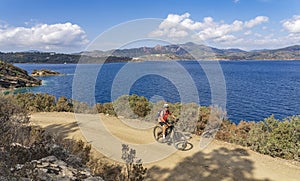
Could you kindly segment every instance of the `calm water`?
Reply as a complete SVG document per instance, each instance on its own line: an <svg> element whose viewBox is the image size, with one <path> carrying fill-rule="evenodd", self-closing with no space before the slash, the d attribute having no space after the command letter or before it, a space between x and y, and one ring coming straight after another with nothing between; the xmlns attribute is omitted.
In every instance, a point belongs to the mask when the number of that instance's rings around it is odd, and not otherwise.
<svg viewBox="0 0 300 181"><path fill-rule="evenodd" d="M75 73L85 82L79 88L83 95L75 98L88 102L91 100L85 97L85 91L91 89L95 89L93 100L100 103L111 102L116 97L125 93L142 95L153 101L163 99L170 102L197 102L203 105L209 105L224 101L229 119L236 122L240 120L253 120L257 121L274 114L276 118L280 119L292 115L300 114L300 61L223 61L219 62L221 71L217 69L218 66L216 62L201 62L201 67L197 61L180 61L176 63L156 62L132 63L118 63L106 64L101 67L98 65L80 65L80 71L75 72L77 64L69 64L65 65L57 64L15 64L31 73L33 69L45 68L63 73L66 76L40 77L43 81L43 86L23 89L21 91L27 91L47 93L57 96L65 96L72 99L72 86ZM192 88L191 84L195 85L196 94ZM223 88L218 86L222 84L223 80L225 84ZM213 95L217 95L214 99L216 102L212 100ZM129 81L130 77L136 79ZM91 87L85 85L96 85ZM98 74L99 67L101 69ZM223 77L219 77L220 73ZM87 84L90 80L91 84Z"/></svg>

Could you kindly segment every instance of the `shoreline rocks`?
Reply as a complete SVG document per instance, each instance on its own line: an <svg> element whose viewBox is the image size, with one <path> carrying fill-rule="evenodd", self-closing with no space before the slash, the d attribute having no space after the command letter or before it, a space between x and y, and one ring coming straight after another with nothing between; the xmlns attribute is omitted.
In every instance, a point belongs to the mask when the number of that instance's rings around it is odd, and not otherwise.
<svg viewBox="0 0 300 181"><path fill-rule="evenodd" d="M44 69L40 69L42 70L33 70L31 74L31 76L54 76L63 75L60 73L55 71Z"/></svg>

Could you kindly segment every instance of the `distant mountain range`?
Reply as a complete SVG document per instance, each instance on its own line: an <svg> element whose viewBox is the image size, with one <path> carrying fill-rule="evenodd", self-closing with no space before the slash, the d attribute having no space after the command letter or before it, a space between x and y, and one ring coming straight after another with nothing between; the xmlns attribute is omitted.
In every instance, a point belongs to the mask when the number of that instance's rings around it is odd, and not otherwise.
<svg viewBox="0 0 300 181"><path fill-rule="evenodd" d="M196 60L194 59L201 60L300 60L300 45L297 45L278 49L268 50L245 51L240 49L220 49L203 45L196 44L191 42L183 44L162 46L158 45L154 47L145 47L126 49L120 49L105 51L95 51L83 52L80 54L95 57L102 57L112 55L118 57L129 57L135 60Z"/></svg>
<svg viewBox="0 0 300 181"><path fill-rule="evenodd" d="M93 63L106 61L107 62L141 61L152 60L203 60L300 60L300 45L296 45L278 49L267 50L265 49L262 50L246 51L239 49L220 49L190 42L184 44L168 45L163 46L159 45L152 47L145 47L125 49L120 49L104 51L99 50L82 52L74 54L59 54L52 52L27 52L5 53L0 53L0 60L12 63L77 63L82 56L85 63Z"/></svg>

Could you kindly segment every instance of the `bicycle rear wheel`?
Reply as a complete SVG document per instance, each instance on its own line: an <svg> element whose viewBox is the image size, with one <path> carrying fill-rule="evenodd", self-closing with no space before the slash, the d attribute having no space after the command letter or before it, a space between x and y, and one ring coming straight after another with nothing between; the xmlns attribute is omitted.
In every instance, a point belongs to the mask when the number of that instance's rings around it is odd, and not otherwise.
<svg viewBox="0 0 300 181"><path fill-rule="evenodd" d="M162 143L163 141L163 131L161 126L155 126L153 130L153 134L156 141Z"/></svg>
<svg viewBox="0 0 300 181"><path fill-rule="evenodd" d="M186 149L188 143L185 136L182 132L174 131L173 140L174 138L174 145L176 149L181 150L182 150L182 151Z"/></svg>
<svg viewBox="0 0 300 181"><path fill-rule="evenodd" d="M175 143L174 144L175 148L179 150L183 150L182 151L186 149L188 143L186 142L188 141L179 141Z"/></svg>

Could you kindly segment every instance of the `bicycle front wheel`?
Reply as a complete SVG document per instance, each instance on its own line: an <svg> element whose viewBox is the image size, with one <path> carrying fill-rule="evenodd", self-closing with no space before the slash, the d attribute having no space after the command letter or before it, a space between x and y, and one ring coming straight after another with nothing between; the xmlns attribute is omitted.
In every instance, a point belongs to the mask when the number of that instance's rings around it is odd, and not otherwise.
<svg viewBox="0 0 300 181"><path fill-rule="evenodd" d="M163 130L161 126L155 126L153 130L153 134L156 141L162 143L163 141Z"/></svg>

